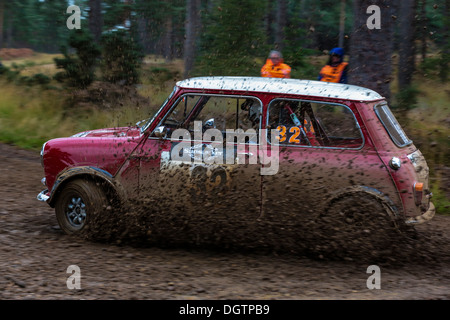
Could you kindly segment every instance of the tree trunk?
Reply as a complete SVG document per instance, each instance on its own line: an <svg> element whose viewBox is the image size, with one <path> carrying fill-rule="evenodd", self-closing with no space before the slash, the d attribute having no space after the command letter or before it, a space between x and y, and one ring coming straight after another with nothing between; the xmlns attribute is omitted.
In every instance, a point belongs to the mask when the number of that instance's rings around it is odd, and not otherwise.
<svg viewBox="0 0 450 320"><path fill-rule="evenodd" d="M414 35L416 30L414 27L415 23L415 0L402 0L400 3L398 13L399 11L399 51L398 74L398 82L400 91L408 88L411 84L413 73L414 73L415 55Z"/></svg>
<svg viewBox="0 0 450 320"><path fill-rule="evenodd" d="M443 10L444 10L443 15L443 47L440 61L439 76L442 82L447 82L449 73L450 53L450 41L449 37L450 27L450 0L446 0Z"/></svg>
<svg viewBox="0 0 450 320"><path fill-rule="evenodd" d="M3 34L4 16L4 8L5 10L4 0L0 0L0 49L3 48Z"/></svg>
<svg viewBox="0 0 450 320"><path fill-rule="evenodd" d="M266 35L266 41L268 45L272 46L275 41L275 38L272 25L274 20L273 8L273 4L272 1L267 1L266 10L266 14L264 18L264 23Z"/></svg>
<svg viewBox="0 0 450 320"><path fill-rule="evenodd" d="M307 20L307 28L308 28L306 36L308 40L309 48L324 50L320 48L319 49L318 33L314 31L318 23L319 16L318 11L319 13L319 7L317 1L308 1L309 6L308 10L309 12Z"/></svg>
<svg viewBox="0 0 450 320"><path fill-rule="evenodd" d="M278 50L282 51L284 47L285 31L287 19L287 4L286 0L279 0L277 3L276 23L275 42L275 46Z"/></svg>
<svg viewBox="0 0 450 320"><path fill-rule="evenodd" d="M345 13L346 2L345 0L341 0L340 15L340 19L339 38L339 42L338 46L342 48L344 48L344 44L345 26L345 18L346 20Z"/></svg>
<svg viewBox="0 0 450 320"><path fill-rule="evenodd" d="M420 25L421 29L419 33L421 36L421 58L422 62L424 62L426 58L427 48L427 27L426 6L426 0L421 0L421 15L420 21L421 19L421 23Z"/></svg>
<svg viewBox="0 0 450 320"><path fill-rule="evenodd" d="M186 36L184 44L184 58L185 68L184 77L187 78L192 70L193 69L196 49L195 49L198 32L200 16L199 14L200 6L200 0L186 0L186 13L185 28Z"/></svg>
<svg viewBox="0 0 450 320"><path fill-rule="evenodd" d="M137 26L139 41L141 44L143 48L145 54L149 54L150 50L149 40L149 34L147 28L147 19L144 14L145 13L140 13L137 18Z"/></svg>
<svg viewBox="0 0 450 320"><path fill-rule="evenodd" d="M173 30L172 15L171 15L166 18L164 34L163 47L164 53L164 57L166 61L170 61L173 60Z"/></svg>
<svg viewBox="0 0 450 320"><path fill-rule="evenodd" d="M14 11L11 9L9 9L7 15L7 21L6 40L6 44L4 47L8 48L12 48L13 46L13 27ZM5 38L4 41L5 43Z"/></svg>
<svg viewBox="0 0 450 320"><path fill-rule="evenodd" d="M89 29L94 38L94 39L97 43L99 42L101 38L103 25L103 21L101 9L101 0L89 0L89 9L90 7L89 16Z"/></svg>
<svg viewBox="0 0 450 320"><path fill-rule="evenodd" d="M369 88L377 92L383 96L389 101L391 97L390 88L391 76L392 70L391 63L393 48L393 29L392 15L393 9L390 5L391 1L383 0L354 0L354 26L350 41L350 46L349 83ZM380 21L370 19L377 16L371 13L366 13L370 5L378 5ZM369 29L372 21L380 22L380 28Z"/></svg>

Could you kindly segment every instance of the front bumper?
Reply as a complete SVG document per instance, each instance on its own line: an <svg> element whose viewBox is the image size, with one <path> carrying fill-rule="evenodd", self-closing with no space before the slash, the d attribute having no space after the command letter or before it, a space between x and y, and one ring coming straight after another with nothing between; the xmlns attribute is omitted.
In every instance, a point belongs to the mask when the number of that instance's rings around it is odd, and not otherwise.
<svg viewBox="0 0 450 320"><path fill-rule="evenodd" d="M431 201L429 204L429 207L427 211L421 215L415 217L411 217L406 220L406 224L421 224L430 220L434 217L435 213L435 207L433 203Z"/></svg>

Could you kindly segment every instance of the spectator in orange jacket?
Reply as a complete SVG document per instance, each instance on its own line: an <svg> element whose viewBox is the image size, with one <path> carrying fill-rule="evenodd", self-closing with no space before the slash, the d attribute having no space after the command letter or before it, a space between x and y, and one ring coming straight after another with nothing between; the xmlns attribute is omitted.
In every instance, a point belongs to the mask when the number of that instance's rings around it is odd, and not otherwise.
<svg viewBox="0 0 450 320"><path fill-rule="evenodd" d="M343 61L344 55L344 50L341 48L334 48L330 51L330 55L328 63L321 69L318 79L320 81L342 83L347 83L347 75L348 63Z"/></svg>
<svg viewBox="0 0 450 320"><path fill-rule="evenodd" d="M270 53L265 65L261 68L261 77L286 78L290 78L291 67L283 63L283 57L279 51L272 50Z"/></svg>

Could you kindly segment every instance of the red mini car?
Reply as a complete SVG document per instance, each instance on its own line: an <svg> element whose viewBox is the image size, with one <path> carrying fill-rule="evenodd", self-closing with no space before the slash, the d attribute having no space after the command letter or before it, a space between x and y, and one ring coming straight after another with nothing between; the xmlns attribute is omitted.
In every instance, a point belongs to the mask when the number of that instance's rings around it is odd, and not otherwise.
<svg viewBox="0 0 450 320"><path fill-rule="evenodd" d="M431 219L435 212L428 183L428 167L422 154L405 134L382 96L371 90L351 85L290 79L239 77L200 77L180 81L155 115L133 127L111 128L82 132L69 137L50 140L43 145L41 153L45 188L37 197L55 208L57 219L63 231L69 234L80 232L95 221L94 215L106 215L117 206L125 207L131 203L145 206L151 221L169 220L183 223L230 223L265 226L260 230L268 230L277 225L284 228L311 226L311 222L329 218L333 227L340 224L361 228L364 220L376 221L380 215L395 225L414 225Z"/></svg>

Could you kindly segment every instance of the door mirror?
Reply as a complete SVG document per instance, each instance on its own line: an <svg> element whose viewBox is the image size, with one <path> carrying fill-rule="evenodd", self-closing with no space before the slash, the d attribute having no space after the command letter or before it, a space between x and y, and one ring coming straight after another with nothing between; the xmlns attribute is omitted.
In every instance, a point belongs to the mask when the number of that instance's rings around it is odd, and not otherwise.
<svg viewBox="0 0 450 320"><path fill-rule="evenodd" d="M160 126L158 127L154 130L154 131L152 135L153 136L160 138L164 138L166 136L167 132L167 128L164 126Z"/></svg>

